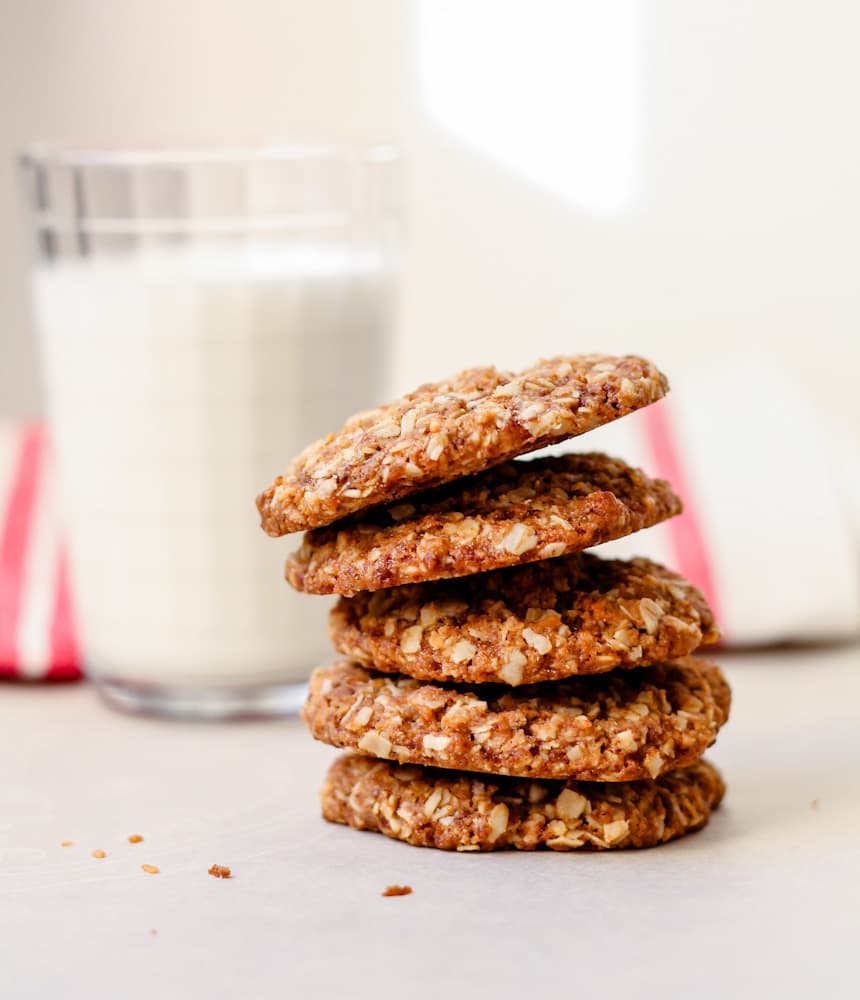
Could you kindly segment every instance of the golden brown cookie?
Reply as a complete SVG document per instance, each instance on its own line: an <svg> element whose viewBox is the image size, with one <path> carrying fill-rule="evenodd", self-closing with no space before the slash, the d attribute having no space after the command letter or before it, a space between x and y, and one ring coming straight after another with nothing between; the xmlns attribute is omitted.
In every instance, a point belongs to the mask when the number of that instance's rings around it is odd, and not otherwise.
<svg viewBox="0 0 860 1000"><path fill-rule="evenodd" d="M400 762L534 778L591 780L613 782L650 778L693 762L713 743L728 714L731 695L717 666L690 658L628 672L576 678L513 689L495 685L464 686L421 683L406 677L374 674L344 660L314 672L302 715L315 738L325 743Z"/></svg>
<svg viewBox="0 0 860 1000"><path fill-rule="evenodd" d="M476 475L307 533L299 550L287 562L286 577L293 586L308 593L346 595L424 581L463 576L568 554L635 532L682 512L682 503L665 481L652 478L620 461L598 452L508 462Z"/></svg>
<svg viewBox="0 0 860 1000"><path fill-rule="evenodd" d="M546 848L563 851L581 849L638 848L654 846L702 828L724 795L725 787L718 770L704 760L651 781L606 784L585 782L543 782L481 776L391 763L349 754L339 757L330 768L321 795L323 817L329 821L378 832L413 845L460 851Z"/></svg>
<svg viewBox="0 0 860 1000"><path fill-rule="evenodd" d="M647 559L604 560L590 553L578 554L460 578L391 588L341 599L330 614L330 635L337 650L369 668L428 680L519 685L638 666L679 658L719 638L712 614L701 592L675 573Z"/></svg>
<svg viewBox="0 0 860 1000"><path fill-rule="evenodd" d="M329 524L347 515L472 474L509 459L580 434L628 414L663 397L668 390L667 378L650 362L637 357L590 354L546 359L518 374L487 367L467 370L445 381L427 384L390 404L354 415L338 432L312 444L256 499L264 531L274 536Z"/></svg>

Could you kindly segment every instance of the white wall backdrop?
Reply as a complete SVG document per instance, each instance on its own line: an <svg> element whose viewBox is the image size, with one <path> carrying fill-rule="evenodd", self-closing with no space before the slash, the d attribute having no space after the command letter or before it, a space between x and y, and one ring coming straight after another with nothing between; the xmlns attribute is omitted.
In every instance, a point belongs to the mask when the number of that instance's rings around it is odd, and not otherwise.
<svg viewBox="0 0 860 1000"><path fill-rule="evenodd" d="M602 5L554 2L497 3L437 0L200 0L4 0L0 10L0 211L7 222L0 234L0 413L33 413L39 408L24 278L26 247L12 160L15 151L35 138L79 143L219 142L350 130L402 138L408 153L408 224L397 388L471 362L519 363L546 352L601 348L651 353L669 373L712 362L777 368L851 433L860 425L856 370L860 357L860 132L854 123L860 90L855 40L860 32L860 6L837 0L808 4L761 0L728 5L641 1Z"/></svg>
<svg viewBox="0 0 860 1000"><path fill-rule="evenodd" d="M327 135L330 130L387 135L400 132L411 96L411 8L396 0L39 0L0 0L0 217L10 222L0 228L0 412L31 413L39 407L25 283L26 233L13 159L22 146L37 139L73 145L226 144L300 135Z"/></svg>

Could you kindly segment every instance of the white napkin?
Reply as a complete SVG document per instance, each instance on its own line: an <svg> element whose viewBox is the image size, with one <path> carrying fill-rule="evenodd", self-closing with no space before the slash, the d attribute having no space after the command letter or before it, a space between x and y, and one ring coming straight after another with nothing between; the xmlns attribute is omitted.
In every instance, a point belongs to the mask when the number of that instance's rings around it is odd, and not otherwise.
<svg viewBox="0 0 860 1000"><path fill-rule="evenodd" d="M686 505L684 514L652 529L597 548L600 555L646 555L682 573L705 592L721 625L726 643L741 646L787 642L841 640L860 635L860 456L854 428L829 428L800 389L763 364L744 359L735 365L713 365L673 375L671 393L662 402L567 444L566 450L603 450L670 481Z"/></svg>

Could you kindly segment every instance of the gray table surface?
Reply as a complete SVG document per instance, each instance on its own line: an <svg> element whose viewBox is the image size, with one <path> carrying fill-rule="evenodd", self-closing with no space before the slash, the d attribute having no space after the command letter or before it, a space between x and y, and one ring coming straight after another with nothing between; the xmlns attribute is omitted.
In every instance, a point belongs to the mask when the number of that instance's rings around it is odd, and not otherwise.
<svg viewBox="0 0 860 1000"><path fill-rule="evenodd" d="M0 998L17 998L448 997L583 996L596 997L857 996L860 973L860 647L723 656L734 691L733 717L711 754L730 784L727 800L706 831L657 850L600 854L453 854L417 849L375 835L327 825L318 817L317 790L332 750L313 743L297 721L192 725L123 717L110 711L83 685L53 688L0 687ZM408 897L382 899L380 890L394 881L414 886ZM232 866L236 878L222 882L206 875L213 861ZM142 862L160 866L160 876L142 874ZM146 837L138 846L126 842L132 832ZM104 861L89 857L96 847L108 852Z"/></svg>

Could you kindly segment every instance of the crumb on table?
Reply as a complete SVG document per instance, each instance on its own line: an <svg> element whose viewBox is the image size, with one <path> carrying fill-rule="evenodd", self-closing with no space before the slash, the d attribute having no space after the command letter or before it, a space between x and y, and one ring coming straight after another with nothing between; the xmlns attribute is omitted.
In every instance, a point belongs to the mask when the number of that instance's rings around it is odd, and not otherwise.
<svg viewBox="0 0 860 1000"><path fill-rule="evenodd" d="M91 852L91 857L98 859L102 859L106 857L106 852L100 849L96 849Z"/></svg>
<svg viewBox="0 0 860 1000"><path fill-rule="evenodd" d="M232 875L230 867L216 864L212 864L208 870L208 874L216 878L227 879L232 877Z"/></svg>
<svg viewBox="0 0 860 1000"><path fill-rule="evenodd" d="M142 864L141 867L144 872L150 874L159 874L160 870L157 866L149 864Z"/></svg>
<svg viewBox="0 0 860 1000"><path fill-rule="evenodd" d="M144 838L138 834L133 834L128 836L128 842L132 844L136 844L142 842Z"/></svg>
<svg viewBox="0 0 860 1000"><path fill-rule="evenodd" d="M403 896L411 894L413 891L411 886L405 885L389 885L382 893L382 897Z"/></svg>
<svg viewBox="0 0 860 1000"><path fill-rule="evenodd" d="M74 846L74 842L69 840L64 840L66 841L62 841L60 846L66 848Z"/></svg>

